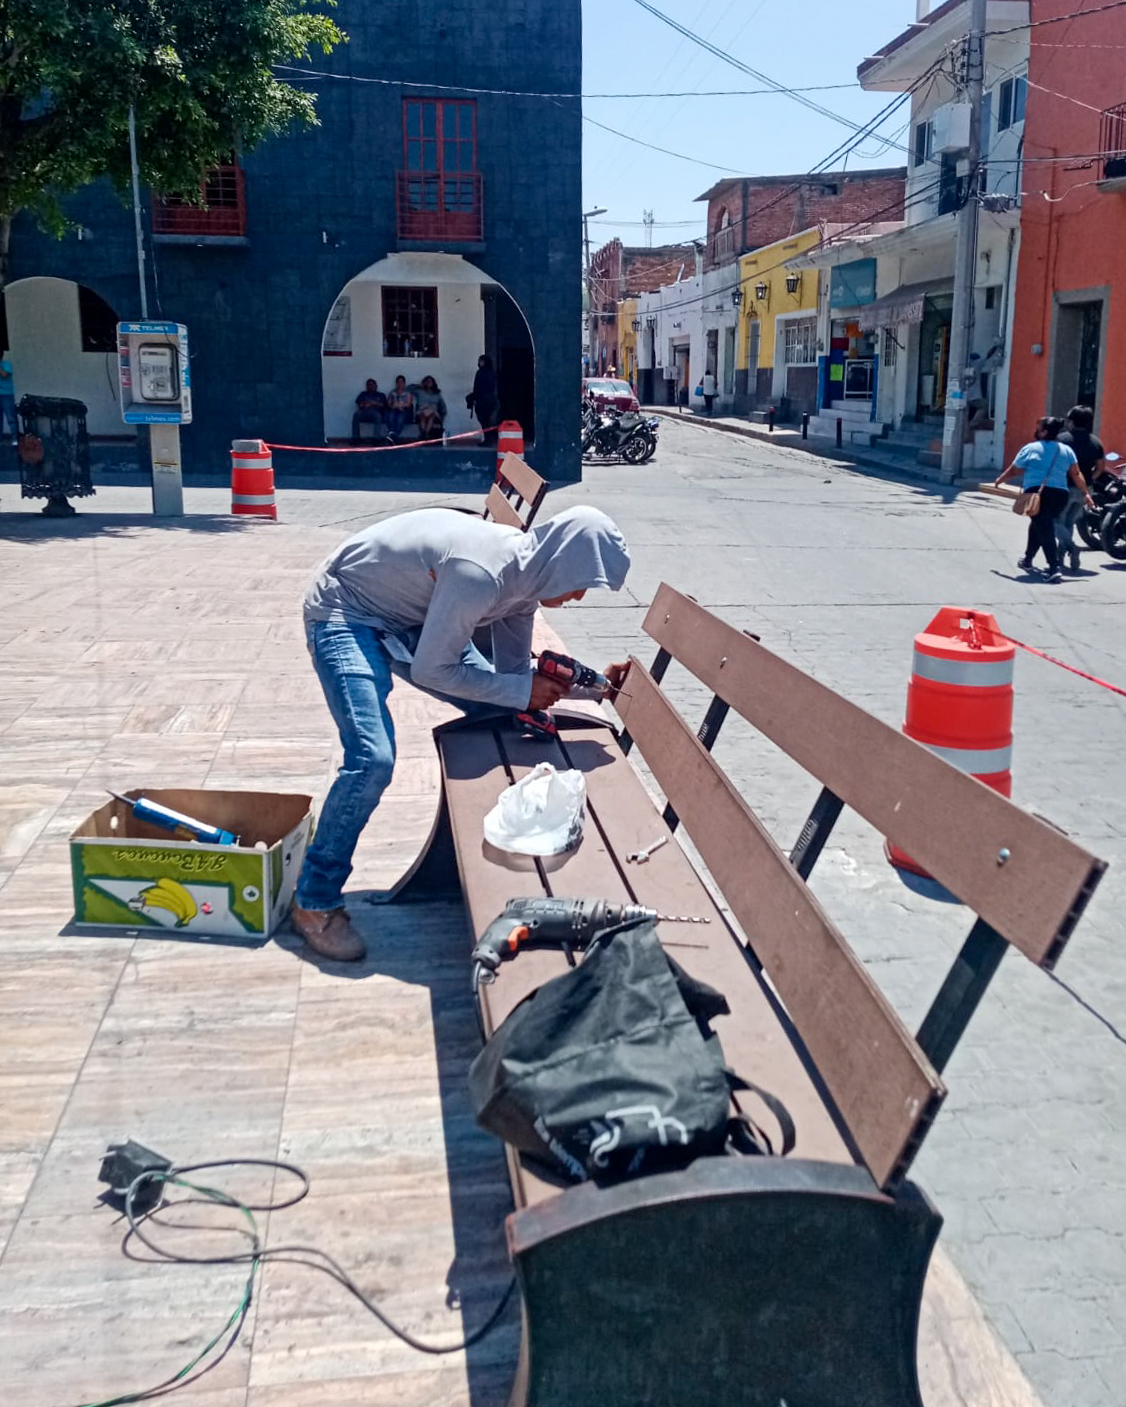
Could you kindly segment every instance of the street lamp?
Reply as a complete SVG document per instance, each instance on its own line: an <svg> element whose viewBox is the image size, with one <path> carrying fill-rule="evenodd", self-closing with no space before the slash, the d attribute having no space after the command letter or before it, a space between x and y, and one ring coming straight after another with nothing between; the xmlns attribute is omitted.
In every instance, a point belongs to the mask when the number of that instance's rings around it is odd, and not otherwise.
<svg viewBox="0 0 1126 1407"><path fill-rule="evenodd" d="M799 292L801 285L802 277L799 271L787 273L785 281L787 293L795 295Z"/></svg>
<svg viewBox="0 0 1126 1407"><path fill-rule="evenodd" d="M756 284L754 290L756 299L761 302L766 302L769 291L769 287L765 280Z"/></svg>
<svg viewBox="0 0 1126 1407"><path fill-rule="evenodd" d="M743 300L743 293L741 288L737 287L731 292L731 299L733 306L737 309L739 308Z"/></svg>
<svg viewBox="0 0 1126 1407"><path fill-rule="evenodd" d="M639 318L634 318L631 323L632 329L635 334L641 329L641 322Z"/></svg>

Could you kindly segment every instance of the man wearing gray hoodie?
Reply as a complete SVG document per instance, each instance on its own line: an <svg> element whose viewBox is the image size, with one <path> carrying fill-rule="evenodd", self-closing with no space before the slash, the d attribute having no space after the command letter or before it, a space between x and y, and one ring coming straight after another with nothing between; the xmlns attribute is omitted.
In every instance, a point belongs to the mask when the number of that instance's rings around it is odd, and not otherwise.
<svg viewBox="0 0 1126 1407"><path fill-rule="evenodd" d="M298 881L292 916L294 928L318 954L343 962L364 957L364 944L348 920L342 897L358 839L391 779L395 760L394 730L387 702L397 672L425 690L467 703L520 711L548 708L564 695L564 686L534 672L530 657L535 608L560 606L594 588L621 589L631 564L626 544L612 520L595 508L577 507L524 532L449 509L416 510L387 519L347 539L321 566L304 599L307 644L344 748L344 761L326 799ZM491 629L492 659L487 661L471 641L482 626ZM604 673L618 688L627 666L611 664Z"/></svg>

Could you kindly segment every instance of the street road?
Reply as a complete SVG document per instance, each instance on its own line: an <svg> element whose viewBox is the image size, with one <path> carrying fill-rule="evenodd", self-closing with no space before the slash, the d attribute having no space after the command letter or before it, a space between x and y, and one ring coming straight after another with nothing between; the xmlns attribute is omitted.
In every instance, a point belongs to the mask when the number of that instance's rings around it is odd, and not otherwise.
<svg viewBox="0 0 1126 1407"><path fill-rule="evenodd" d="M1049 1407L1122 1407L1126 1368L1126 966L1120 953L1126 879L1126 770L1121 759L1126 700L1036 658L1020 655L1016 672L1014 797L1067 830L1112 866L1052 979L1009 954L946 1073L951 1092L915 1170L945 1216L944 1244ZM1081 575L1054 586L1027 580L1015 565L1024 536L1006 501L887 480L809 455L694 425L662 425L659 455L648 467L591 467L583 484L550 496L545 512L588 500L616 517L635 558L627 589L553 612L552 622L576 654L596 665L652 650L639 644L645 607L663 578L897 727L902 719L913 639L943 603L989 610L1013 636L1126 687L1126 566L1088 552ZM261 708L276 694L307 707L295 727L307 744L289 743L304 788L321 786L330 765L330 727L296 637L299 591L316 553L388 511L452 501L439 491L374 492L359 481L326 481L279 491L280 523L247 530L278 533L275 566L256 586L267 598L231 599L225 627L199 620L180 646L219 672L223 632L239 634L229 648L245 653L244 632L274 609L294 612L246 657L260 693L234 708L243 677L228 679L232 733L266 727ZM880 838L846 812L814 874L814 887L910 1026L917 1025L968 929L966 911L919 897L885 864ZM142 597L149 580L129 564L151 550L148 518L130 523L112 514L149 512L148 491L122 484L79 504L81 518L42 531L97 539L106 575L88 586L100 604ZM818 787L736 719L730 719L715 753L784 847L793 843ZM36 563L62 560L36 541L41 530L11 516L36 511L4 486L0 546L15 565L5 599L44 601L40 653L9 661L32 674L88 649L64 640L66 622L49 618L50 582L35 580ZM186 618L236 571L245 550L225 517L165 520ZM229 490L188 485L188 514L223 515L229 510ZM690 720L700 718L707 700L674 668L665 682ZM107 659L134 659L135 644L109 642ZM90 688L78 674L67 686L74 707ZM234 767L228 781L246 784L248 759ZM234 739L240 760L258 756ZM210 581L194 576L206 559Z"/></svg>
<svg viewBox="0 0 1126 1407"><path fill-rule="evenodd" d="M1112 865L1058 968L1059 984L1010 952L946 1073L951 1093L915 1169L945 1216L944 1244L1049 1407L1121 1407L1126 1369L1126 972L1121 946L1126 879L1126 770L1120 748L1126 700L1020 651L1016 669L1014 800L1055 822ZM648 466L595 468L581 487L552 496L549 506L591 500L619 521L635 558L627 588L618 597L595 593L553 617L574 652L598 666L636 651L644 608L658 582L665 579L888 722L901 724L914 637L943 603L991 611L1012 636L1126 688L1126 565L1085 552L1082 575L1056 586L1028 581L1016 566L1024 531L1005 501L979 494L951 495L937 486L890 482L803 454L697 426L662 426L659 456ZM918 1023L969 926L966 911L923 899L906 888L883 858L880 837L846 812L814 874L814 887L910 1026ZM795 840L818 787L739 720L729 720L714 752L786 848ZM701 718L708 699L670 672L666 682L691 721Z"/></svg>

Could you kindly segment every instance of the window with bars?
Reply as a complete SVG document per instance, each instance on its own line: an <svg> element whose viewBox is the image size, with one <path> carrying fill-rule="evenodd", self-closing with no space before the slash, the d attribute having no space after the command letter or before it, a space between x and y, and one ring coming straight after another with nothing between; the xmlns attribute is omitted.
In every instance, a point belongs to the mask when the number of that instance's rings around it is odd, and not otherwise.
<svg viewBox="0 0 1126 1407"><path fill-rule="evenodd" d="M404 168L399 174L398 206L400 238L426 240L482 238L482 183L477 167L476 102L459 100L405 99L403 105Z"/></svg>
<svg viewBox="0 0 1126 1407"><path fill-rule="evenodd" d="M882 367L886 370L891 370L896 366L899 347L895 327L885 327L883 334L883 344L881 358Z"/></svg>
<svg viewBox="0 0 1126 1407"><path fill-rule="evenodd" d="M194 205L174 196L154 197L152 215L153 234L165 234L243 237L246 233L245 183L242 170L232 156L230 161L207 171L201 185L202 205Z"/></svg>
<svg viewBox="0 0 1126 1407"><path fill-rule="evenodd" d="M816 318L786 320L784 325L783 342L783 357L785 365L808 365L816 363Z"/></svg>
<svg viewBox="0 0 1126 1407"><path fill-rule="evenodd" d="M437 289L394 286L383 286L382 293L383 334L383 356L391 358L421 357L436 358L439 354L437 297Z"/></svg>

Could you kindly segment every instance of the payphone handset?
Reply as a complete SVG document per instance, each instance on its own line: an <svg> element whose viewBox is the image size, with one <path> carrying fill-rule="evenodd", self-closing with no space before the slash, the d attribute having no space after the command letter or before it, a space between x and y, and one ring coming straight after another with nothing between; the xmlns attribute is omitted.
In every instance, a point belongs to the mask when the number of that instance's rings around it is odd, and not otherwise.
<svg viewBox="0 0 1126 1407"><path fill-rule="evenodd" d="M179 354L177 348L169 343L144 342L138 346L137 389L140 400L149 403L163 403L178 402L180 398Z"/></svg>

